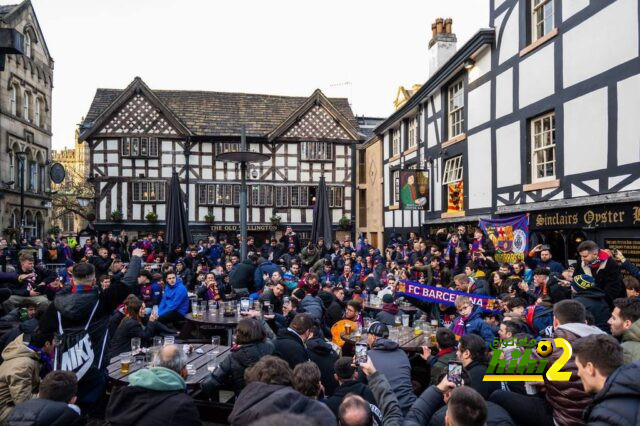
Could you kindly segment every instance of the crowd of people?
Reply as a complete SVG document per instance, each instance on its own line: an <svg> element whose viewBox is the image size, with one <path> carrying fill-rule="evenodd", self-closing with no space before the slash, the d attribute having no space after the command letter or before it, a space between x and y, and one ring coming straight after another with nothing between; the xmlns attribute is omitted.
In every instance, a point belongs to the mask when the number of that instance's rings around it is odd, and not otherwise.
<svg viewBox="0 0 640 426"><path fill-rule="evenodd" d="M582 425L639 425L640 413L640 270L618 250L602 250L594 241L582 241L571 265L556 261L549 246L535 245L519 263L498 262L500 255L482 230L459 227L423 237L412 233L405 238L395 237L380 251L365 239L306 243L288 226L280 237L261 241L248 238L247 258L240 258L238 240L210 237L184 246L168 247L161 233L133 239L106 233L72 245L66 238L15 242L0 238L0 299L4 313L0 320L0 425L60 425L102 422L112 425L198 425L202 416L195 401L233 404L228 420L232 425ZM176 342L187 341L193 331L186 317L196 299L217 304L248 298L260 302L261 310L249 310L236 326L230 353L196 391L186 389L187 357L180 344L166 344L150 366L130 374L128 386L108 386L108 361L129 350L132 337L149 347L157 336L175 336ZM483 381L496 341L525 338L539 340L561 338L571 343L572 353L562 370L571 373L568 381ZM412 320L435 324L435 343L407 353L391 335L407 305L416 311ZM411 297L400 290L409 282L458 290L455 303L435 303ZM350 329L366 334L366 357L354 356L354 345L343 339ZM496 310L485 311L473 301L478 294L496 299ZM509 347L501 352L507 363L521 355ZM451 379L451 365L462 365L461 381ZM548 367L564 353L558 347L549 355ZM379 309L367 309L372 298L380 301Z"/></svg>

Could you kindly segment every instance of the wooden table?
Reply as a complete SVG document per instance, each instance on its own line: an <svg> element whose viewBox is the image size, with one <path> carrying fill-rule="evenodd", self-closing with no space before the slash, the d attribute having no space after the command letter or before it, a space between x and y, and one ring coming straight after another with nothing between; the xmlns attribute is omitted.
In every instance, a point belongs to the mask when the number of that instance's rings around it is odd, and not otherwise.
<svg viewBox="0 0 640 426"><path fill-rule="evenodd" d="M188 357L187 363L193 365L196 370L196 374L188 376L185 381L188 387L192 388L196 387L210 374L207 369L207 353L212 351L213 347L211 344L197 344L193 345L194 349ZM108 372L110 379L121 384L125 384L129 383L129 377L132 373L148 366L144 360L142 363L137 363L132 359L128 374L122 374L120 370L120 356L116 356L109 361ZM219 348L220 353L217 357L219 365L230 353L230 347L221 345ZM196 351L201 348L201 352Z"/></svg>
<svg viewBox="0 0 640 426"><path fill-rule="evenodd" d="M206 311L202 317L193 318L192 313L188 313L185 317L187 321L193 323L199 327L203 325L208 325L218 327L225 328L227 332L227 344L231 345L233 338L233 332L241 318L246 318L238 315L228 316L224 316L222 313L222 309L219 309L210 314L211 311Z"/></svg>
<svg viewBox="0 0 640 426"><path fill-rule="evenodd" d="M364 310L377 312L382 311L382 303L379 305L372 305L368 302L366 302L362 305ZM417 313L418 310L419 309L412 305L406 306L398 305L399 310L407 314L413 314Z"/></svg>
<svg viewBox="0 0 640 426"><path fill-rule="evenodd" d="M428 336L421 334L417 336L413 334L413 328L409 327L401 327L401 329L411 331L411 334L405 335L401 335L399 339L392 340L399 344L400 348L408 352L422 352L422 346L431 346ZM342 332L340 336L344 341L353 345L360 343L367 343L367 334L364 332L358 341L353 334L347 335Z"/></svg>

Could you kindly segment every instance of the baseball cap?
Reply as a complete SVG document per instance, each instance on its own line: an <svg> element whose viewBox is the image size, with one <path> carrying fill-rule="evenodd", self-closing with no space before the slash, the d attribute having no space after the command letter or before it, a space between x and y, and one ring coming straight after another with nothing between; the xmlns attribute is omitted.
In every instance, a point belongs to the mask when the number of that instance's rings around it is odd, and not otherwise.
<svg viewBox="0 0 640 426"><path fill-rule="evenodd" d="M389 331L388 326L383 323L379 322L375 322L370 325L370 326L367 332L368 333L378 337L382 337L385 338L389 336Z"/></svg>

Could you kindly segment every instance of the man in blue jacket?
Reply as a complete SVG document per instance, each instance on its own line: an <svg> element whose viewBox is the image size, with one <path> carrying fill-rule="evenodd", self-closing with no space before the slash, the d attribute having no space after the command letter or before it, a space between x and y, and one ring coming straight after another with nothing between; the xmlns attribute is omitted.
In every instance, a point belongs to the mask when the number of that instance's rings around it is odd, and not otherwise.
<svg viewBox="0 0 640 426"><path fill-rule="evenodd" d="M189 300L186 287L183 285L176 282L176 277L175 272L171 271L166 274L166 286L158 309L159 321L165 324L183 320L189 309Z"/></svg>

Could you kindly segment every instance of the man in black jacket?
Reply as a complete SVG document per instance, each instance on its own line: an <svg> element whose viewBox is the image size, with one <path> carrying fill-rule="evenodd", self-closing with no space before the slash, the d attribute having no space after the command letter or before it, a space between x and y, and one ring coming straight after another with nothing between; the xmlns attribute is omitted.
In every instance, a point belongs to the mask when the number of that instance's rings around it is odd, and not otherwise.
<svg viewBox="0 0 640 426"><path fill-rule="evenodd" d="M608 321L612 310L610 309L606 299L606 293L601 288L597 287L592 276L588 275L574 275L571 286L575 292L573 299L579 302L585 307L586 311L591 313L594 318L594 325L606 333L610 333L610 328Z"/></svg>
<svg viewBox="0 0 640 426"><path fill-rule="evenodd" d="M101 276L107 274L113 261L113 257L109 257L109 250L105 247L101 247L98 251L98 256L93 256L89 259L89 263L93 264L96 270L96 275Z"/></svg>
<svg viewBox="0 0 640 426"><path fill-rule="evenodd" d="M255 291L254 277L258 256L255 254L250 254L248 258L234 266L229 275L229 283L236 295L243 297L248 297L249 294Z"/></svg>
<svg viewBox="0 0 640 426"><path fill-rule="evenodd" d="M77 380L74 373L63 371L51 371L43 380L39 387L38 398L29 400L19 404L12 410L5 423L6 426L22 426L26 425L35 426L68 425L82 424L80 416L80 408L75 405L77 390Z"/></svg>
<svg viewBox="0 0 640 426"><path fill-rule="evenodd" d="M342 357L336 361L334 365L335 373L335 379L339 384L338 388L334 391L333 395L325 399L324 401L338 418L340 405L345 397L350 394L354 394L359 396L369 403L372 412L379 412L376 400L372 392L365 384L358 381L358 371L352 366L353 362L352 358L346 357Z"/></svg>
<svg viewBox="0 0 640 426"><path fill-rule="evenodd" d="M8 287L12 293L11 297L2 303L4 310L8 313L16 307L23 304L26 300L30 300L38 305L49 303L47 297L44 295L47 289L47 285L53 282L56 278L56 272L43 267L35 266L35 259L31 253L24 251L19 254L19 263L16 272L19 276L31 274L30 278L20 281L12 283L10 282Z"/></svg>
<svg viewBox="0 0 640 426"><path fill-rule="evenodd" d="M194 401L186 392L186 384L184 380L187 376L186 366L187 357L181 349L174 345L168 345L161 350L155 360L153 368L139 370L129 376L130 385L117 388L112 394L106 410L105 419L109 425L116 426L134 425L141 426L198 426L202 424L199 418L198 410Z"/></svg>
<svg viewBox="0 0 640 426"><path fill-rule="evenodd" d="M584 419L588 424L617 425L637 425L640 417L640 362L623 365L623 349L614 337L602 334L583 337L572 344L573 352L581 381L586 392L595 395L592 404L585 410Z"/></svg>
<svg viewBox="0 0 640 426"><path fill-rule="evenodd" d="M76 264L73 269L73 284L71 288L64 288L57 295L54 302L50 304L40 321L40 330L44 333L56 332L60 341L66 341L68 337L80 336L85 328L90 342L84 342L85 338L74 344L72 339L67 345L57 346L54 366L58 369L66 370L71 369L78 375L78 402L83 408L92 406L103 395L107 379L106 365L108 364L107 351L111 337L108 332L109 318L118 305L122 303L127 296L137 290L137 279L141 265L142 249L134 249L127 272L121 281L115 280L106 290L97 285L93 264L85 263ZM70 351L76 351L76 347L82 343L85 351L90 350L94 353L82 362L75 365L64 362L71 357ZM61 328L63 333L59 333Z"/></svg>
<svg viewBox="0 0 640 426"><path fill-rule="evenodd" d="M577 266L573 275L580 275L584 274L591 275L595 280L597 287L601 288L606 293L609 306L613 308L613 300L622 297L626 297L626 291L623 283L619 265L604 251L599 249L599 246L594 241L586 240L578 246L577 251L580 255L581 261Z"/></svg>
<svg viewBox="0 0 640 426"><path fill-rule="evenodd" d="M302 313L296 315L288 328L279 330L275 343L275 350L274 354L286 361L292 370L297 365L309 360L309 355L304 344L311 338L314 325L314 319L308 314Z"/></svg>
<svg viewBox="0 0 640 426"><path fill-rule="evenodd" d="M321 373L321 382L324 388L324 396L332 396L337 385L334 372L334 364L338 359L338 355L333 348L333 346L324 339L318 327L314 327L311 338L307 340L306 345L309 357L318 367Z"/></svg>

